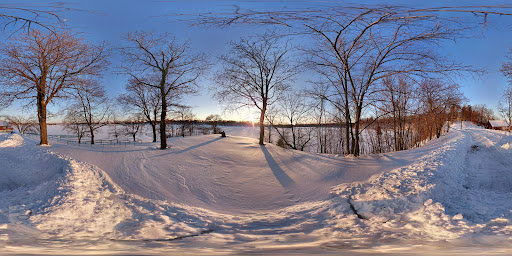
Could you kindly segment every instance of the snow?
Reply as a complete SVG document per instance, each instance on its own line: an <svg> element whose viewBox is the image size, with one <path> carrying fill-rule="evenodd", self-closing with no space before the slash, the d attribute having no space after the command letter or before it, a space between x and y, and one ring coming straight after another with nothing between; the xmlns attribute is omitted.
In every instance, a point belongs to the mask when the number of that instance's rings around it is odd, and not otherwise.
<svg viewBox="0 0 512 256"><path fill-rule="evenodd" d="M509 126L506 121L500 120L489 120L489 124L490 123L492 127L507 127Z"/></svg>
<svg viewBox="0 0 512 256"><path fill-rule="evenodd" d="M0 148L15 147L19 147L21 144L23 140L24 139L20 136L16 134L15 135L8 137L7 138L0 142ZM1 133L0 135L2 139L2 137L4 138L6 137L4 133L3 135L4 135L3 137Z"/></svg>
<svg viewBox="0 0 512 256"><path fill-rule="evenodd" d="M69 145L53 140L49 147L38 147L36 137L0 133L0 254L149 254L214 255L260 253L287 254L318 254L337 255L344 253L363 255L412 253L419 254L484 254L511 253L512 187L512 136L466 124L461 130L456 123L449 133L416 149L357 158L286 150L273 145L259 146L256 139L243 136L252 136L252 127L230 129L227 138L211 135L169 139L170 148L162 152L155 143L144 142L128 145Z"/></svg>

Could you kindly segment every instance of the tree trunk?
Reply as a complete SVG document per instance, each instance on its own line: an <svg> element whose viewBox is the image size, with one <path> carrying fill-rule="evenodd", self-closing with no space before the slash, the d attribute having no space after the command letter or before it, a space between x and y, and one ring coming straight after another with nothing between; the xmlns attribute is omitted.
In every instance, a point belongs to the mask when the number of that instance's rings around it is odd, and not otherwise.
<svg viewBox="0 0 512 256"><path fill-rule="evenodd" d="M160 120L160 136L161 144L160 149L164 151L167 147L166 125L166 121L167 105L165 87L165 79L167 74L164 72L162 72L161 83L160 81L161 102L162 106Z"/></svg>
<svg viewBox="0 0 512 256"><path fill-rule="evenodd" d="M272 132L271 134L272 129L272 125L271 124L268 128L268 138L267 136L268 140L268 143L272 143L271 136Z"/></svg>
<svg viewBox="0 0 512 256"><path fill-rule="evenodd" d="M94 135L94 129L92 129L90 128L91 141L91 145L94 145L95 144Z"/></svg>
<svg viewBox="0 0 512 256"><path fill-rule="evenodd" d="M153 142L156 142L157 141L156 130L156 121L154 122L150 122L150 123L152 127L153 138Z"/></svg>
<svg viewBox="0 0 512 256"><path fill-rule="evenodd" d="M345 130L346 148L346 154L350 154L351 151L350 144L351 123L349 104L348 99L348 95L346 91L345 93Z"/></svg>
<svg viewBox="0 0 512 256"><path fill-rule="evenodd" d="M44 102L45 94L39 91L37 95L37 102L38 118L40 129L40 145L48 145L47 130L47 125L46 120L47 114L46 105Z"/></svg>
<svg viewBox="0 0 512 256"><path fill-rule="evenodd" d="M161 143L160 149L164 150L167 148L166 135L166 119L167 105L165 100L163 100L162 105L161 117L160 124L160 137Z"/></svg>
<svg viewBox="0 0 512 256"><path fill-rule="evenodd" d="M267 102L265 98L263 101L263 105L260 116L259 124L260 128L259 141L259 145L265 145L264 142L264 120L267 104Z"/></svg>
<svg viewBox="0 0 512 256"><path fill-rule="evenodd" d="M355 157L358 157L360 154L359 140L360 138L359 130L360 126L360 118L362 110L362 107L358 106L356 110L355 116L354 129L355 130L354 133L352 149L353 150L352 153Z"/></svg>
<svg viewBox="0 0 512 256"><path fill-rule="evenodd" d="M40 111L39 125L40 123L40 145L49 145L47 135L47 131L46 112L46 108L44 107L45 108Z"/></svg>

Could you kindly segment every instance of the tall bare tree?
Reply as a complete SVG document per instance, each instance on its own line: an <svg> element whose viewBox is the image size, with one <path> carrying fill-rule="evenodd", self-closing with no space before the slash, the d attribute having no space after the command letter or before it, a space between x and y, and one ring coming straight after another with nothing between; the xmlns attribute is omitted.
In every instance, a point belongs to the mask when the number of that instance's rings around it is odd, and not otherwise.
<svg viewBox="0 0 512 256"><path fill-rule="evenodd" d="M401 75L394 77L387 77L382 82L382 107L384 112L389 113L392 119L393 139L395 151L404 150L408 148L408 144L405 139L410 136L410 127L407 123L408 117L415 113L417 108L415 104L415 91L414 82L403 75Z"/></svg>
<svg viewBox="0 0 512 256"><path fill-rule="evenodd" d="M91 144L95 144L95 131L100 128L108 124L108 117L110 104L106 96L105 89L95 80L83 80L77 82L72 93L72 112L76 111L77 119L88 128L89 135Z"/></svg>
<svg viewBox="0 0 512 256"><path fill-rule="evenodd" d="M428 76L457 71L464 69L459 65L445 61L441 56L435 54L432 46L442 40L449 39L456 33L448 27L442 27L434 20L405 13L399 13L392 9L383 8L363 10L352 14L337 12L338 17L324 15L316 21L306 25L317 36L319 43L317 50L312 50L314 63L318 66L319 73L325 77L333 87L330 95L335 96L325 98L340 108L345 115L346 128L353 127L353 133L350 150L353 155L358 156L360 152L359 145L361 132L365 129L361 125L361 120L364 109L372 104L376 97L377 86L382 79L399 74L413 76Z"/></svg>
<svg viewBox="0 0 512 256"><path fill-rule="evenodd" d="M32 99L37 107L37 113L40 129L40 145L48 145L47 132L47 106L57 98L65 96L65 91L69 91L77 80L82 77L99 76L108 64L105 44L97 46L85 43L82 39L75 37L66 31L52 32L44 32L37 30L31 30L26 34L16 37L8 42L1 45L0 78L5 85L1 92L2 96L14 99Z"/></svg>
<svg viewBox="0 0 512 256"><path fill-rule="evenodd" d="M160 115L160 149L167 149L166 130L166 121L169 103L168 101L169 95L181 95L194 92L196 88L198 79L208 66L207 62L204 55L191 53L188 43L180 43L173 37L169 34L155 35L154 33L140 32L127 33L125 37L128 46L121 49L127 64L122 67L125 73L127 74L138 83L151 87L156 88L159 92L161 106ZM155 81L145 79L149 76L157 76L159 80Z"/></svg>
<svg viewBox="0 0 512 256"><path fill-rule="evenodd" d="M332 90L326 92L325 99L344 116L346 140L351 142L346 144L346 152L357 156L360 152L359 146L360 136L365 127L361 127L361 120L365 109L374 104L376 87L382 79L399 74L421 77L445 75L470 68L447 61L435 53L435 49L441 41L454 39L462 35L464 31L480 22L486 24L488 15L497 14L512 15L507 7L496 10L496 6L445 6L430 8L418 8L384 5L375 6L355 5L312 8L305 10L282 10L260 11L237 9L234 13L214 14L203 14L196 23L222 26L230 26L234 24L269 25L283 29L285 35L312 35L317 45L307 53L312 56L313 67L326 80L322 82L332 85ZM472 14L482 19L461 19L460 15Z"/></svg>
<svg viewBox="0 0 512 256"><path fill-rule="evenodd" d="M145 118L146 122L150 124L152 128L153 142L157 142L157 134L156 127L158 123L158 117L160 113L162 107L161 102L160 93L158 89L151 86L147 86L146 83L139 82L137 79L130 79L128 83L125 87L127 92L123 94L118 97L118 101L122 104L126 106L135 107L137 112L142 113Z"/></svg>
<svg viewBox="0 0 512 256"><path fill-rule="evenodd" d="M239 42L231 42L232 48L230 54L221 56L220 60L224 65L223 70L216 74L215 79L217 84L215 96L221 103L227 103L234 108L246 106L256 107L260 113L259 127L260 125L259 144L264 146L264 127L265 115L267 108L275 102L290 87L289 83L294 75L298 72L298 65L293 65L290 58L288 57L291 47L285 44L280 44L279 40L270 34L265 34L252 39L246 39L242 38Z"/></svg>

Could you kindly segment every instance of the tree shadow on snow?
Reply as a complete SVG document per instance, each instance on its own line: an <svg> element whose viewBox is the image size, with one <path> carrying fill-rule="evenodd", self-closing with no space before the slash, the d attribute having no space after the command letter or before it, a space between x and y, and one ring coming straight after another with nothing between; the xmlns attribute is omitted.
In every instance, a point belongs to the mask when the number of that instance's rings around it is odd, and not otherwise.
<svg viewBox="0 0 512 256"><path fill-rule="evenodd" d="M260 147L263 153L268 164L274 175L283 187L287 187L292 185L296 183L281 169L281 168L264 145L261 145Z"/></svg>
<svg viewBox="0 0 512 256"><path fill-rule="evenodd" d="M166 155L173 154L179 154L184 153L191 150L199 148L214 142L219 140L223 138L222 137L218 137L209 141L203 142L189 147L178 151L175 151L167 152L163 154L152 156L151 158L161 157Z"/></svg>
<svg viewBox="0 0 512 256"><path fill-rule="evenodd" d="M223 138L222 137L218 137L212 140L197 144L181 150L179 151L174 152L174 153L179 154L195 149L209 144L219 140Z"/></svg>

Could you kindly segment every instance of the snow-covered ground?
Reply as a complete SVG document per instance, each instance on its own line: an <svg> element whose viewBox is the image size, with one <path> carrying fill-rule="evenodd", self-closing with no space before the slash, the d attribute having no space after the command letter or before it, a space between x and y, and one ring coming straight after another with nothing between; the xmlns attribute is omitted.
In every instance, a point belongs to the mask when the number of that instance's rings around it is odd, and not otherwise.
<svg viewBox="0 0 512 256"><path fill-rule="evenodd" d="M37 138L12 134L0 134L0 254L147 254L214 255L259 253L284 254L312 254L337 255L341 253L359 255L390 254L485 254L512 253L512 135L486 130L466 123L462 130L455 124L448 134L417 149L355 158L342 156L314 154L282 149L273 145L259 146L256 139L236 135L252 136L252 128L228 130L228 138L211 135L169 139L170 149L159 151L157 144L147 142L128 145L69 145L52 140L49 147L37 146Z"/></svg>

